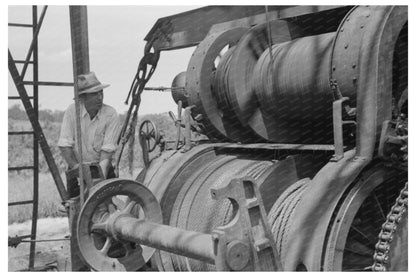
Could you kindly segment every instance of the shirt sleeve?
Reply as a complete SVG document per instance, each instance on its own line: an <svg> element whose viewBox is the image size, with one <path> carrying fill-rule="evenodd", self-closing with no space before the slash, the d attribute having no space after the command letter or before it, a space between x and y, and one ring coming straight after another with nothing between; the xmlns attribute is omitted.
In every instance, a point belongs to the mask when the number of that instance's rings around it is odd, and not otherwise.
<svg viewBox="0 0 416 277"><path fill-rule="evenodd" d="M111 152L115 152L117 148L117 141L119 133L120 127L119 117L116 111L114 109L113 112L109 116L107 128L105 132L104 140L101 149L102 151Z"/></svg>
<svg viewBox="0 0 416 277"><path fill-rule="evenodd" d="M61 147L73 147L75 143L75 139L74 128L73 129L74 123L74 116L72 111L71 106L65 111L61 126L60 135L58 142L58 146Z"/></svg>

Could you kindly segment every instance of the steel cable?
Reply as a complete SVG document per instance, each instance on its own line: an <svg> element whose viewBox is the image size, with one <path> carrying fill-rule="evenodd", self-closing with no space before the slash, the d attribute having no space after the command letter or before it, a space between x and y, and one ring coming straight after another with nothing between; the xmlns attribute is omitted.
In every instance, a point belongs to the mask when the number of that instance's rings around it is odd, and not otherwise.
<svg viewBox="0 0 416 277"><path fill-rule="evenodd" d="M273 163L269 161L246 160L238 159L229 159L227 162L216 168L211 164L202 171L198 171L198 177L185 184L181 191L174 208L178 210L172 212L171 224L180 228L197 231L205 233L210 233L215 227L223 225L229 222L233 214L231 203L227 200L217 201L211 199L210 194L210 189L219 187L229 182L234 178L246 176L250 176L258 180L264 180L264 175ZM206 264L202 262L175 255L171 255L175 270L182 271L210 271L215 270L215 266Z"/></svg>
<svg viewBox="0 0 416 277"><path fill-rule="evenodd" d="M276 242L277 250L280 257L284 257L283 253L286 245L287 236L290 230L291 218L292 215L308 186L307 185L311 179L307 178L299 181L289 187L277 200L270 211L268 215L268 220L271 227L271 230Z"/></svg>

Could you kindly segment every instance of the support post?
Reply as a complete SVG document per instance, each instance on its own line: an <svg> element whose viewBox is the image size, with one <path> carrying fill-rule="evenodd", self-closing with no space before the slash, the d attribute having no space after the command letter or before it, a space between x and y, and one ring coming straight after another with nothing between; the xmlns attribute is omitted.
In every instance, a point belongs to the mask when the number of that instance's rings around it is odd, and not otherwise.
<svg viewBox="0 0 416 277"><path fill-rule="evenodd" d="M80 123L80 107L77 83L77 75L86 73L90 71L89 58L88 33L87 8L86 6L69 6L70 20L72 53L73 67L74 93L76 112L76 134L78 143L79 163L80 202L75 201L70 209L69 214L70 220L69 224L72 231L71 238L71 263L72 271L81 271L85 269L85 265L84 264L79 256L79 248L76 233L76 224L80 207L84 202L84 184L82 160L81 124Z"/></svg>
<svg viewBox="0 0 416 277"><path fill-rule="evenodd" d="M33 200L32 217L31 240L30 246L29 265L29 270L33 270L35 262L36 238L37 228L38 210L39 188L39 149L38 136L36 132L34 132L33 139L33 182ZM33 5L32 10L33 38L32 42L33 48L33 81L38 83L38 41L37 37L39 30L37 20L37 6ZM33 103L34 115L37 122L38 120L38 85L34 84L33 87ZM46 11L46 8L43 10Z"/></svg>

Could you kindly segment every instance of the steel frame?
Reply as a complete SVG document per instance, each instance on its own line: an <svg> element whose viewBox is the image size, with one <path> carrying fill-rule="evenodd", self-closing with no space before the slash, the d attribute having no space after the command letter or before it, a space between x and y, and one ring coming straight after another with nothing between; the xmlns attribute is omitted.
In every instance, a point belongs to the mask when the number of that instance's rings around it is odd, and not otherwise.
<svg viewBox="0 0 416 277"><path fill-rule="evenodd" d="M25 27L34 29L32 33L33 37L27 54L25 60L14 60L9 50L8 64L9 70L17 89L19 96L9 96L8 99L13 100L21 99L33 128L33 131L12 132L8 132L8 135L33 135L33 157L34 161L33 166L25 166L9 167L8 171L23 170L33 170L33 200L18 201L9 203L8 206L24 205L29 204L33 204L31 235L20 236L23 238L30 238L29 270L34 270L35 259L36 239L38 212L39 188L39 145L41 147L57 188L62 200L67 200L67 194L58 170L38 120L38 99L39 87L38 66L38 35L48 6L44 6L38 22L38 6L32 6L32 24L9 23L8 26L15 27ZM33 68L33 82L28 82L23 81L29 63ZM33 89L33 96L28 96L24 85L32 85ZM24 64L20 75L15 64ZM32 61L29 59L33 55ZM33 100L33 106L30 101Z"/></svg>
<svg viewBox="0 0 416 277"><path fill-rule="evenodd" d="M159 50L172 50L194 46L200 43L208 34L228 29L231 27L248 27L266 22L265 10L265 6L208 6L159 19L145 37L146 42L154 40L154 47ZM342 8L342 6L268 6L268 20L281 19L300 16L308 14L328 11L333 9ZM188 22L198 22L197 28Z"/></svg>

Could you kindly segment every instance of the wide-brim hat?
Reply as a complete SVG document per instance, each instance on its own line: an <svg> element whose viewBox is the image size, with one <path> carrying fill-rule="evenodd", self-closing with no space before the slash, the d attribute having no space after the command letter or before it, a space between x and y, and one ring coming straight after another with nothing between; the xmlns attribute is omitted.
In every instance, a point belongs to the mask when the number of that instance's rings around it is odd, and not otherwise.
<svg viewBox="0 0 416 277"><path fill-rule="evenodd" d="M78 75L77 79L78 93L79 95L88 93L92 93L100 91L110 86L109 84L102 84L97 78L94 72L89 72L89 73Z"/></svg>

